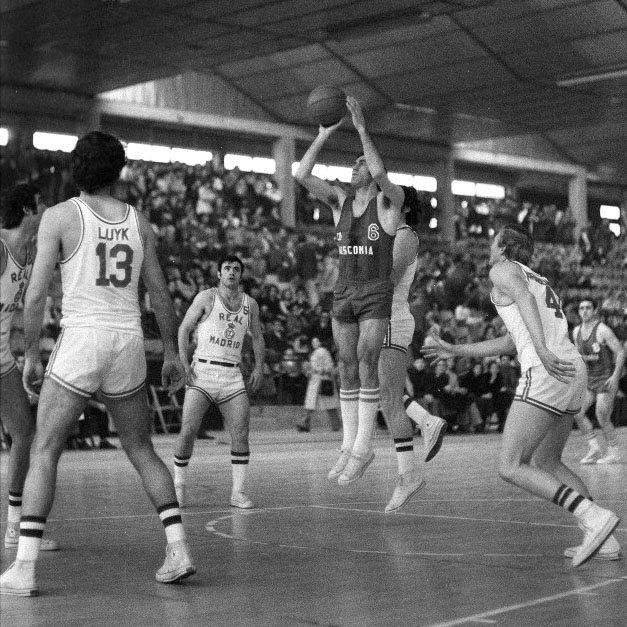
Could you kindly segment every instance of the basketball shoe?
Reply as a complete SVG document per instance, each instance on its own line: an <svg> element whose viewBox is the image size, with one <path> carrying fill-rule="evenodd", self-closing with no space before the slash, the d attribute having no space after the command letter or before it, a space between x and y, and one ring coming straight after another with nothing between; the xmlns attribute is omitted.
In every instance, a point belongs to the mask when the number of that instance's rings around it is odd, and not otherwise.
<svg viewBox="0 0 627 627"><path fill-rule="evenodd" d="M244 509L253 509L254 505L251 499L247 495L242 492L233 492L230 499L230 505L237 508Z"/></svg>
<svg viewBox="0 0 627 627"><path fill-rule="evenodd" d="M4 541L4 545L6 549L15 549L18 547L19 539L19 522L9 523L6 530ZM58 542L52 539L47 538L43 538L41 543L40 550L43 551L56 551L60 549Z"/></svg>
<svg viewBox="0 0 627 627"><path fill-rule="evenodd" d="M612 533L600 547L598 551L593 555L593 559L606 560L611 561L621 559L622 554L620 545ZM570 547L564 550L564 556L568 558L573 558L580 549L581 545L580 546ZM586 533L586 528L581 524L579 524L579 528Z"/></svg>
<svg viewBox="0 0 627 627"><path fill-rule="evenodd" d="M347 485L352 483L362 477L365 471L375 457L375 453L372 451L361 455L351 453L346 464L346 465L338 477L338 484L343 485Z"/></svg>
<svg viewBox="0 0 627 627"><path fill-rule="evenodd" d="M580 521L585 530L585 534L583 542L572 559L572 565L575 567L584 563L594 555L599 548L611 534L620 521L619 517L611 511L600 507L594 503L590 503L590 507L586 511Z"/></svg>
<svg viewBox="0 0 627 627"><path fill-rule="evenodd" d="M411 497L424 487L425 482L418 468L403 474L398 477L396 486L392 496L385 509L385 513L389 513L397 511L403 507Z"/></svg>
<svg viewBox="0 0 627 627"><path fill-rule="evenodd" d="M341 450L339 458L335 464L328 473L328 480L335 481L343 471L347 464L350 456L350 452L346 450Z"/></svg>
<svg viewBox="0 0 627 627"><path fill-rule="evenodd" d="M192 563L189 553L189 547L184 539L168 544L166 548L166 557L162 567L156 572L156 580L161 583L175 583L194 574L196 570Z"/></svg>
<svg viewBox="0 0 627 627"><path fill-rule="evenodd" d="M39 589L35 580L35 561L15 560L9 567L0 577L0 593L21 596L35 596L39 594Z"/></svg>
<svg viewBox="0 0 627 627"><path fill-rule="evenodd" d="M447 427L447 422L443 419L439 417L430 415L424 422L422 430L423 444L425 455L425 463L434 458L440 450Z"/></svg>

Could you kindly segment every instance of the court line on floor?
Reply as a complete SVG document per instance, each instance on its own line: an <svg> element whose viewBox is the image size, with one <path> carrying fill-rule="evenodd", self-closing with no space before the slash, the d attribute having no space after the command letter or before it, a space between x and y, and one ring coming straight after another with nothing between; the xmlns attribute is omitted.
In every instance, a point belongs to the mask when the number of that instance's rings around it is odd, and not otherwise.
<svg viewBox="0 0 627 627"><path fill-rule="evenodd" d="M502 524L514 524L541 527L576 528L575 524L565 524L511 520L428 514L413 512L398 512L391 514L385 514L382 510L345 507L334 505L296 504L296 505L259 508L244 511L240 510L234 511L230 508L223 508L191 512L186 510L182 511L185 517L191 517L211 515L223 512L231 512L225 518L234 516L238 513L248 515L274 511L311 508L351 512L379 514L390 520L400 516L476 522L484 522ZM106 520L116 520L150 518L154 517L154 511L143 514L128 514L82 517L49 518L46 522L82 522ZM627 528L617 527L614 532L626 532ZM0 526L5 526L7 522L3 521Z"/></svg>
<svg viewBox="0 0 627 627"><path fill-rule="evenodd" d="M451 627L468 623L477 622L491 622L490 617L497 616L514 611L547 603L576 595L585 595L591 591L616 583L627 581L627 576L625 577L611 579L588 586L578 588L562 593L557 594L499 608L476 614L459 619L431 624L429 627Z"/></svg>
<svg viewBox="0 0 627 627"><path fill-rule="evenodd" d="M542 527L577 528L577 525L573 524L569 525L565 524L542 522L520 521L516 520L469 517L444 515L428 514L413 512L396 512L392 514L383 514L390 519L400 516L454 520L477 522L488 522L502 524L515 524ZM311 505L307 507L322 509L326 509L367 513L384 513L379 510L362 509L320 505ZM616 528L615 531L627 531L627 529L620 528Z"/></svg>

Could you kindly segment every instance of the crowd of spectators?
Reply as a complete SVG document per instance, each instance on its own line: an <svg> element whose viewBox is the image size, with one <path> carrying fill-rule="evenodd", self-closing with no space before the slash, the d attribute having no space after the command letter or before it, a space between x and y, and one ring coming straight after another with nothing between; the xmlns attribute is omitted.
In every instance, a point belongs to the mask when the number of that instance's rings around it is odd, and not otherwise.
<svg viewBox="0 0 627 627"><path fill-rule="evenodd" d="M244 289L259 303L267 350L264 383L252 401L302 404L307 384L304 366L314 336L334 354L330 314L333 287L339 270L330 210L316 203L299 188L297 213L308 225L290 229L280 222L280 192L272 176L229 170L214 162L199 166L129 162L123 171L117 195L142 211L150 219L157 238L158 254L177 313L181 319L197 292L217 284L217 261L227 251L239 255L245 263ZM527 226L540 241L551 237L555 245L539 245L533 268L548 277L561 295L570 326L577 324L576 305L581 296L601 294L606 320L624 342L627 307L624 284L619 278L625 263L625 239L608 238L603 230L583 234L577 244L564 235L573 221L568 211L559 211L553 206L540 212L536 206L510 197L481 209L476 201L466 203L456 217L459 240L449 245L427 226L432 209L426 196L423 220L416 225L421 241L418 269L410 293L410 306L417 323L411 351L417 357L427 334L437 330L447 341L468 342L500 335L506 331L489 299L488 235L502 224L513 221ZM478 431L493 425L500 429L515 388L517 362L504 358L474 363L459 358L437 366L435 370L418 357L409 371L412 392L428 406L450 420L455 429ZM2 186L26 179L40 186L49 205L76 194L64 154L34 151L17 158L2 157ZM43 341L51 346L58 333L60 294L56 292L49 298ZM148 348L159 334L148 296L142 292L142 320ZM244 350L243 370L251 369L252 351Z"/></svg>

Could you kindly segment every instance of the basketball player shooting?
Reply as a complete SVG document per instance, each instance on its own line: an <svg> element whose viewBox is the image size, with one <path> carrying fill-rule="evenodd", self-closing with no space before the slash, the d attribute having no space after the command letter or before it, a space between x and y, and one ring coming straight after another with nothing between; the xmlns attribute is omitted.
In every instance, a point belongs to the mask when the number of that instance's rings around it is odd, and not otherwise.
<svg viewBox="0 0 627 627"><path fill-rule="evenodd" d="M339 459L328 474L329 480L337 480L340 485L350 484L360 478L374 457L371 444L379 401L378 361L391 313L393 288L391 277L394 240L404 200L404 191L389 180L381 158L367 130L362 107L355 98L348 96L346 102L354 126L360 137L364 153L355 162L348 192L313 175L312 171L319 153L326 141L341 125L342 121L330 126L320 126L318 134L300 162L295 177L310 193L332 209L339 255L339 277L334 290L333 315L333 335L338 351L343 439Z"/></svg>

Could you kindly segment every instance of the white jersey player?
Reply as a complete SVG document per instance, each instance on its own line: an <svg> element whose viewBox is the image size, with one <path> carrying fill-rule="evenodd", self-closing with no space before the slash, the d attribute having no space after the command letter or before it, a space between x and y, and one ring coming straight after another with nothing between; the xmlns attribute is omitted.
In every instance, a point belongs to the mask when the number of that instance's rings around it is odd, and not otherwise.
<svg viewBox="0 0 627 627"><path fill-rule="evenodd" d="M415 322L409 307L409 291L414 278L417 265L418 237L406 222L408 214L419 212L418 198L414 188L402 186L405 196L401 220L394 243L392 278L394 289L391 316L379 359L379 378L381 386L381 408L393 438L398 464L398 479L392 497L385 509L386 513L397 511L425 485L422 474L417 466L414 451L412 418L420 427L424 443L426 461L432 459L440 448L446 427L446 421L430 414L414 401L402 395L407 375L408 349L413 337Z"/></svg>
<svg viewBox="0 0 627 627"><path fill-rule="evenodd" d="M243 270L243 262L237 256L228 256L221 260L219 267L219 286L199 293L188 310L179 329L179 347L181 359L187 372L187 384L181 429L177 440L174 457L174 480L179 503L185 503L188 467L197 433L203 416L211 404L215 404L220 410L231 432L232 491L230 501L231 506L246 509L254 507L252 501L243 490L250 455L248 438L250 417L249 400L240 366L243 343L247 333L251 335L255 364L249 384L254 391L261 382L265 345L260 324L258 303L240 290L240 282ZM188 357L189 337L195 327L197 331L197 344L191 365Z"/></svg>
<svg viewBox="0 0 627 627"><path fill-rule="evenodd" d="M81 191L80 197L59 204L45 211L38 232L38 249L25 302L24 325L26 350L23 382L28 392L41 390L31 467L26 478L16 560L0 579L0 592L28 597L39 593L34 574L47 516L54 501L57 465L68 436L93 393L98 393L110 412L126 454L142 478L142 482L164 526L167 544L165 562L155 575L158 582L171 583L194 574L171 475L162 460L156 455L150 439L150 418L144 386L146 368L137 289L140 273L150 296L164 344L163 384L173 390L183 385L184 371L178 358L173 307L157 259L152 228L146 219L111 195L126 160L123 145L112 136L95 130L80 138L70 156L74 181ZM39 340L48 289L57 261L61 266L63 329L50 358L45 378L39 350Z"/></svg>
<svg viewBox="0 0 627 627"><path fill-rule="evenodd" d="M425 355L442 358L457 355L476 357L518 353L522 371L520 382L505 424L498 472L502 478L569 511L576 517L585 535L581 545L566 549L565 555L572 558L573 565L578 566L597 554L604 559L617 559L620 547L612 534L620 519L613 513L591 501L589 492L582 480L561 461L562 453L573 424L573 415L579 411L586 388L587 377L584 362L572 343L568 339L566 321L558 298L546 279L531 271L528 265L533 253L533 240L523 228L510 226L502 229L493 240L490 261L491 265L490 278L493 284L491 297L509 332L507 336L474 344L451 345L435 337L435 345L423 348Z"/></svg>
<svg viewBox="0 0 627 627"><path fill-rule="evenodd" d="M15 311L21 307L31 274L35 251L34 239L41 218L42 208L39 190L29 184L18 184L3 193L0 218L0 413L4 427L11 437L11 444L5 485L8 490L8 502L7 525L4 542L6 549L15 549L18 544L24 482L29 464L29 454L35 426L28 398L23 386L10 345L11 326ZM53 540L43 538L41 550L57 550L59 545Z"/></svg>

